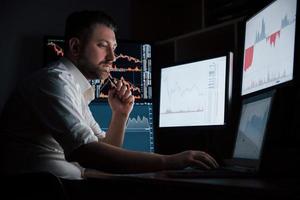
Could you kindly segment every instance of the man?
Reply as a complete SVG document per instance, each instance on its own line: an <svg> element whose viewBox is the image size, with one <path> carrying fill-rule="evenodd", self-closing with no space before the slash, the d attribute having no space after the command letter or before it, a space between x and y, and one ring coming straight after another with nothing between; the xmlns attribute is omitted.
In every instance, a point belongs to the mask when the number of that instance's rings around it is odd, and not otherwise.
<svg viewBox="0 0 300 200"><path fill-rule="evenodd" d="M82 179L84 175L84 168L90 168L115 173L143 172L170 169L178 169L190 166L195 166L205 168L213 168L217 166L216 162L210 155L200 151L187 151L172 155L162 155L153 153L135 152L120 148L123 142L126 122L134 104L134 97L126 85L119 81L109 90L108 101L112 111L111 123L107 132L103 132L94 119L87 105L94 99L94 92L88 80L98 78L105 81L110 75L110 70L115 59L114 51L117 45L115 33L116 27L112 19L101 11L85 11L74 13L69 16L66 23L65 38L65 57L50 66L39 71L23 81L9 101L2 115L1 134L1 143L2 172L9 173L47 171L66 179Z"/></svg>

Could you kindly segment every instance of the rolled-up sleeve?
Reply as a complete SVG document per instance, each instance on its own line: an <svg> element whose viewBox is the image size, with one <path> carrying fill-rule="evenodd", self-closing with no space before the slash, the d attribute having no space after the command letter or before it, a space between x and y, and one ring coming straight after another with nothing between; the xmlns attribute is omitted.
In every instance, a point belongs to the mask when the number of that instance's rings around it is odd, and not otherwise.
<svg viewBox="0 0 300 200"><path fill-rule="evenodd" d="M106 132L101 129L99 125L95 120L89 108L87 106L86 109L86 114L87 112L86 118L88 121L90 125L90 126L94 133L97 138L101 140L101 139L105 138L106 134Z"/></svg>

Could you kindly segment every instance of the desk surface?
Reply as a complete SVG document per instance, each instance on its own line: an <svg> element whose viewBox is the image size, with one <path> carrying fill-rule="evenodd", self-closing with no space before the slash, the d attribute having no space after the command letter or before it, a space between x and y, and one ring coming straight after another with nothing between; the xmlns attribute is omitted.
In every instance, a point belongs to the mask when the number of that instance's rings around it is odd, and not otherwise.
<svg viewBox="0 0 300 200"><path fill-rule="evenodd" d="M127 186L131 188L136 187L153 191L157 191L157 194L163 192L170 192L174 195L180 195L189 193L191 194L199 195L199 192L208 196L219 197L223 198L227 195L232 198L233 197L247 199L261 199L267 198L286 199L300 199L300 182L298 179L290 178L270 178L266 179L258 178L171 178L166 176L164 172L133 174L110 174L92 170L90 170L86 175L88 180L93 181L103 181L112 182L126 188Z"/></svg>

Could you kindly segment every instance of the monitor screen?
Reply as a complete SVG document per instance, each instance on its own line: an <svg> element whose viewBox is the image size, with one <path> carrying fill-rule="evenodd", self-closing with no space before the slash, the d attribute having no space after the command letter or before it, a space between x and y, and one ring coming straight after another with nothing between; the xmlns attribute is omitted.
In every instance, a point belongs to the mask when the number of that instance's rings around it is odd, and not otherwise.
<svg viewBox="0 0 300 200"><path fill-rule="evenodd" d="M229 88L227 80L228 76L228 67L233 63L229 61L229 57L233 57L231 56L222 56L204 60L190 62L188 63L165 67L161 69L160 88L159 119L159 127L177 127L200 126L208 126L225 125L225 110L227 90Z"/></svg>
<svg viewBox="0 0 300 200"><path fill-rule="evenodd" d="M136 102L127 122L126 127L124 140L123 147L126 149L138 151L149 152L154 152L154 144L153 121L153 111L151 102ZM112 113L110 108L107 102L103 102L99 101L100 102L95 102L89 105L92 113L95 119L100 126L102 130L107 131L108 129Z"/></svg>
<svg viewBox="0 0 300 200"><path fill-rule="evenodd" d="M140 42L123 40L119 40L118 45L115 52L116 56L116 60L113 65L111 72L112 77L118 79L122 79L131 89L134 96L137 101L150 100L152 99L152 80L151 76L152 72L151 44ZM64 38L59 36L46 36L44 40L44 52L45 50L44 60L45 64L58 60L60 57L64 56ZM95 89L95 96L97 100L106 100L107 98L109 86L103 84L97 79L90 81Z"/></svg>
<svg viewBox="0 0 300 200"><path fill-rule="evenodd" d="M244 95L287 82L293 79L294 52L295 44L296 20L296 14L297 0L276 0L246 22L245 38L244 57L243 65L242 88L241 93Z"/></svg>
<svg viewBox="0 0 300 200"><path fill-rule="evenodd" d="M255 159L259 159L260 157L263 146L263 141L265 137L266 130L269 116L270 115L272 99L274 95L273 91L265 93L262 93L256 96L247 98L243 100L241 113L238 128L236 141L233 156L234 158Z"/></svg>

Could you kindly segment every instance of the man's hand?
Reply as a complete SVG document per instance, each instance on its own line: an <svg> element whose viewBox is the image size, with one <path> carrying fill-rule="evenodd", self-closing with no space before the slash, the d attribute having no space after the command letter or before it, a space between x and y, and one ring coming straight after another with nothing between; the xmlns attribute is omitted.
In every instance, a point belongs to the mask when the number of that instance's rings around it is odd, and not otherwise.
<svg viewBox="0 0 300 200"><path fill-rule="evenodd" d="M187 167L194 167L204 169L211 169L216 168L219 166L215 159L211 156L205 152L201 151L195 151L189 150L191 151L186 151L179 153L171 155L166 156L166 169L179 169Z"/></svg>
<svg viewBox="0 0 300 200"><path fill-rule="evenodd" d="M135 100L129 87L124 84L122 80L118 80L116 86L109 90L108 96L108 100L111 108L113 112L124 115L129 116L129 115L132 110L134 104L134 100Z"/></svg>

